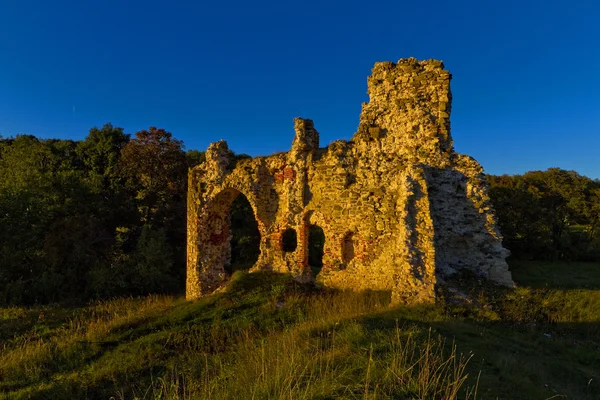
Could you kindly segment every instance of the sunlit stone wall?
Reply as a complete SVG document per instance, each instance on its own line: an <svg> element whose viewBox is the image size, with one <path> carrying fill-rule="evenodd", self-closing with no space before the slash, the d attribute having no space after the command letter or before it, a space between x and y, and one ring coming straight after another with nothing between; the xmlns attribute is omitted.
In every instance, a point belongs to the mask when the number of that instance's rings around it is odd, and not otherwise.
<svg viewBox="0 0 600 400"><path fill-rule="evenodd" d="M246 196L254 211L261 236L259 259L251 270L272 270L291 274L300 281L315 281L327 287L358 290L390 291L395 302L431 302L435 296L435 284L461 269L469 269L486 278L508 286L514 285L505 258L509 252L503 248L487 192L487 186L481 166L472 158L455 152L450 132L451 76L439 60L418 61L412 58L393 62L376 63L368 80L369 103L363 104L358 131L350 141L336 141L324 148L319 148L319 135L311 120L295 118L295 137L289 152L234 162L224 140L209 145L204 163L190 170L188 204L187 298L193 299L212 292L229 278L224 268L231 260L229 213L231 202L241 193ZM311 225L318 225L325 234L323 266L318 276L313 276L308 265L308 230ZM296 231L297 245L292 252L281 244L284 232Z"/></svg>

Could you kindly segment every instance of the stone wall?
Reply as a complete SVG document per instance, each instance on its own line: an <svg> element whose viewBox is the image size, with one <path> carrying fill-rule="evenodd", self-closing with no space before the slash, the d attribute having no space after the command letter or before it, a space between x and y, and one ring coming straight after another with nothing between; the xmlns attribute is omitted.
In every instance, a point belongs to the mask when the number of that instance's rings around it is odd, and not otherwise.
<svg viewBox="0 0 600 400"><path fill-rule="evenodd" d="M481 167L473 158L454 152L449 119L451 106L450 75L441 62L433 60L421 61L411 58L393 62L376 63L368 80L369 103L363 104L358 131L349 142L335 141L325 148L319 148L319 135L311 120L295 118L295 137L289 152L234 162L224 140L209 145L204 163L189 171L188 219L187 297L192 299L212 292L228 278L224 268L229 263L231 251L228 209L237 195L243 194L252 206L261 236L259 258L252 270L268 269L291 274L300 281L316 281L325 286L343 289L391 291L394 302L426 302L434 300L435 284L460 269L469 269L482 276L508 286L514 285L505 258L509 252L503 248L487 193L487 185ZM325 234L323 266L318 276L313 276L308 265L308 230L311 225L318 225ZM291 228L296 233L297 245L293 251L283 251L282 238Z"/></svg>

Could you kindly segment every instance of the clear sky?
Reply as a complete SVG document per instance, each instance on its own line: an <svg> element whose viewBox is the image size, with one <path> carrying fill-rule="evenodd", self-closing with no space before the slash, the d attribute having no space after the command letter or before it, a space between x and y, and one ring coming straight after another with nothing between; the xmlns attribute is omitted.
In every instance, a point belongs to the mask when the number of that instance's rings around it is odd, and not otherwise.
<svg viewBox="0 0 600 400"><path fill-rule="evenodd" d="M476 157L490 174L517 173L551 167L569 168L594 178L600 178L600 0L406 1L254 1L102 0L94 1L0 0L0 136L28 133L41 137L83 139L91 127L110 122L132 133L150 126L163 127L185 142L186 148L204 150L210 142L225 138L235 152L262 156L289 149L293 138L293 117L313 118L323 147L335 139L350 139L358 125L361 103L366 101L366 79L374 62L408 57L441 59L453 75L452 133L457 151Z"/></svg>

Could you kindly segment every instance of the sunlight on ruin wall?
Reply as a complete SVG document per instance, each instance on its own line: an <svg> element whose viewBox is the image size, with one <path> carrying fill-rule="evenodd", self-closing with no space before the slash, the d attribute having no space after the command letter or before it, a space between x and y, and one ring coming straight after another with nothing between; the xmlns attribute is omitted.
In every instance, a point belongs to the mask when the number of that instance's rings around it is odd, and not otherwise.
<svg viewBox="0 0 600 400"><path fill-rule="evenodd" d="M505 260L509 252L503 248L487 192L487 184L481 167L474 159L454 152L449 119L451 106L450 75L439 60L400 59L397 64L386 62L376 63L368 80L369 103L363 104L358 130L351 141L335 141L325 148L319 148L319 135L311 120L295 118L295 135L290 152L232 162L226 142L220 141L209 145L204 163L190 170L188 204L187 298L192 299L212 292L228 278L223 266L229 263L231 254L228 209L237 195L243 193L253 208L261 236L259 259L251 270L267 269L291 274L300 281L314 281L308 263L308 232L310 225L318 225L325 234L323 268L315 279L324 286L345 289L390 291L394 302L429 302L435 298L435 284L460 269L468 269L501 284L512 286L513 282ZM289 229L295 229L297 236L297 248L290 253L282 250L282 234Z"/></svg>

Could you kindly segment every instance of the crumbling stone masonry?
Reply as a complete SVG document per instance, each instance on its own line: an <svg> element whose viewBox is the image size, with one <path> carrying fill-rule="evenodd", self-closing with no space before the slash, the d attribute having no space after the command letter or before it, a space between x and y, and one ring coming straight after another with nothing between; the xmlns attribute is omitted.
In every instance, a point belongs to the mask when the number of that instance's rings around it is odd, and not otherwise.
<svg viewBox="0 0 600 400"><path fill-rule="evenodd" d="M212 292L228 278L223 266L229 263L231 254L228 210L235 197L243 193L252 206L261 236L259 259L250 271L271 270L288 273L302 281L315 280L324 286L343 289L391 291L394 302L429 302L435 298L434 285L460 269L467 269L493 281L509 286L514 285L505 258L509 253L503 247L487 192L488 188L481 166L473 158L454 152L449 117L451 108L450 75L440 61L409 58L396 63L384 62L376 63L368 80L369 103L363 104L358 130L350 141L335 141L325 148L319 148L319 134L309 119L295 118L295 135L290 152L233 162L226 141L212 142L206 153L206 161L189 171L187 277L187 298L192 299ZM308 232L310 225L318 225L325 234L323 265L320 273L314 278L307 262ZM298 242L293 251L283 248L283 237L294 232Z"/></svg>

